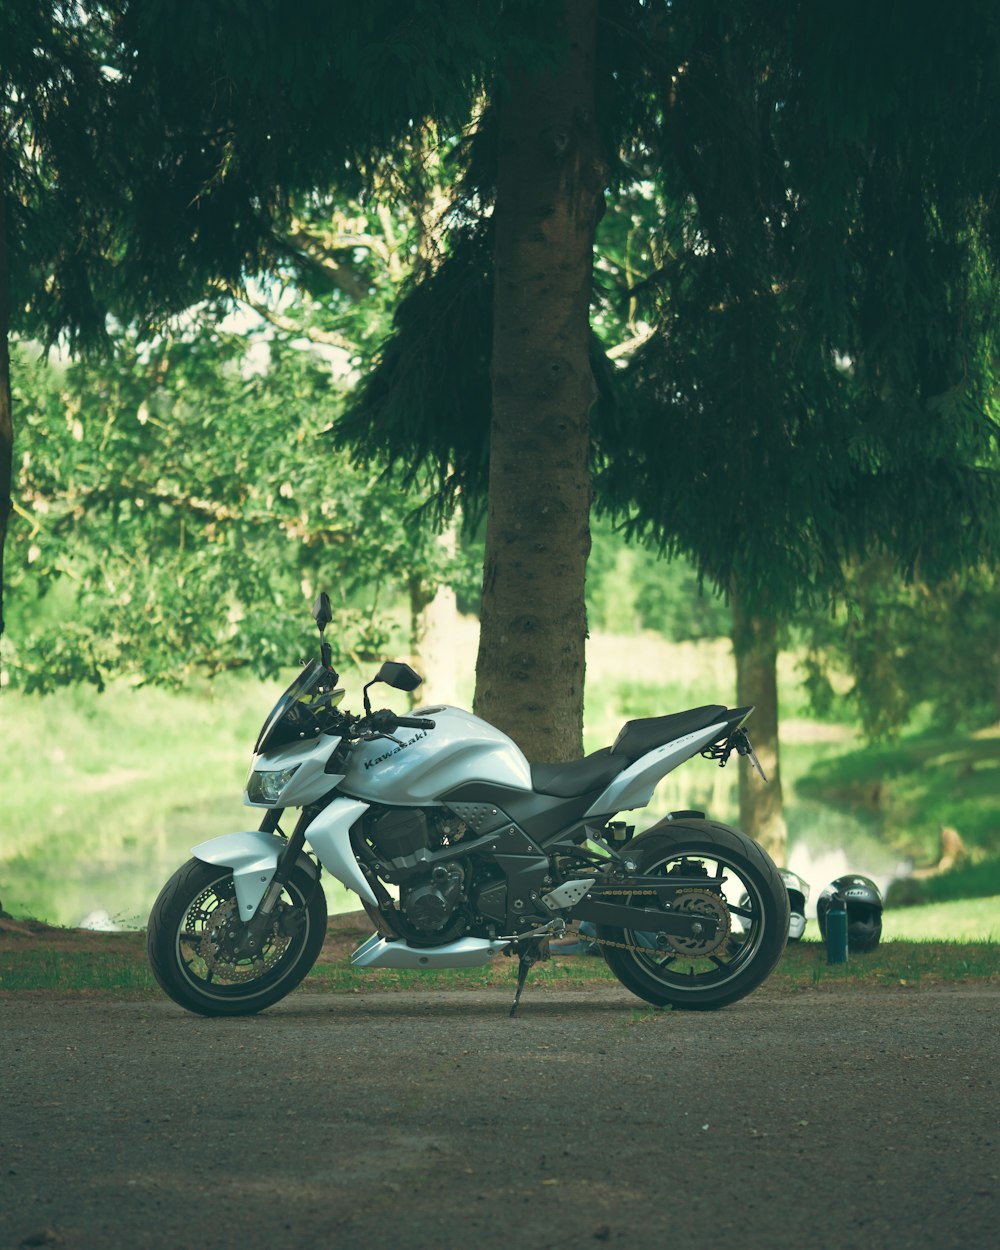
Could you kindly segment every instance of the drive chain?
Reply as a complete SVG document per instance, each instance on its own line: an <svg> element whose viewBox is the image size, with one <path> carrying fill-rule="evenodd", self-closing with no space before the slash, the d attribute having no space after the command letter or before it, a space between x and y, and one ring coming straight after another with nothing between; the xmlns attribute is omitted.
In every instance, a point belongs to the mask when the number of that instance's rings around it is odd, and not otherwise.
<svg viewBox="0 0 1000 1250"><path fill-rule="evenodd" d="M661 891L656 889L613 889L603 888L598 891L591 891L590 897L598 898L613 895L641 895L658 897ZM633 951L648 952L650 948L612 940L600 938L595 935L591 940L600 946L606 946Z"/></svg>

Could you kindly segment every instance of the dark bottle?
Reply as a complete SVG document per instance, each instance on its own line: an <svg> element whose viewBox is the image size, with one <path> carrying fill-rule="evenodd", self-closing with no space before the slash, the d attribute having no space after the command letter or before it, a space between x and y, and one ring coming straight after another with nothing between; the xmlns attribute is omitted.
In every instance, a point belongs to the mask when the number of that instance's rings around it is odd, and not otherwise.
<svg viewBox="0 0 1000 1250"><path fill-rule="evenodd" d="M827 963L831 965L844 964L848 962L848 929L846 900L842 894L836 892L830 900L830 904L826 916L826 937Z"/></svg>

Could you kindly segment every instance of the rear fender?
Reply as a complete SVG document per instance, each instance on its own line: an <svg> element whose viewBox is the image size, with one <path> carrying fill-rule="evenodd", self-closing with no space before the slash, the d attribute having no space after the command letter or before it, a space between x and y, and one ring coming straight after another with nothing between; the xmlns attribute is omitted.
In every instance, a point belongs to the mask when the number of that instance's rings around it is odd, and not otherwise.
<svg viewBox="0 0 1000 1250"><path fill-rule="evenodd" d="M232 869L239 914L245 920L250 919L256 911L275 873L279 857L287 843L278 836L257 830L231 833L214 838L193 848L192 854L204 863ZM306 854L300 854L296 863L314 879L318 878L320 869Z"/></svg>

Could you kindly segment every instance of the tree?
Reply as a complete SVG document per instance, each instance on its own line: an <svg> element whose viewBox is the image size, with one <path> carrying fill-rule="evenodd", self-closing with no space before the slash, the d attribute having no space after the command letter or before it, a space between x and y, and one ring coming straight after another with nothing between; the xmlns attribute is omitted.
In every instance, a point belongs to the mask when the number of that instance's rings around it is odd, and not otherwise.
<svg viewBox="0 0 1000 1250"><path fill-rule="evenodd" d="M244 337L219 331L210 322L145 344L123 335L111 360L50 365L44 355L18 353L16 396L22 419L17 485L21 540L13 547L13 645L6 670L11 681L28 690L51 691L76 680L102 685L113 677L181 686L192 678L243 666L263 677L314 649L314 638L301 598L329 588L335 604L337 658L367 659L383 650L388 638L384 612L415 573L429 585L458 576L458 565L411 521L416 501L373 480L342 454L330 457L323 433L337 398L324 362L272 339L268 368L248 360Z"/></svg>
<svg viewBox="0 0 1000 1250"><path fill-rule="evenodd" d="M935 585L901 578L884 555L847 567L843 597L836 610L799 619L797 632L808 648L805 664L806 682L814 705L822 715L838 707L850 707L869 739L893 738L919 714L940 729L979 728L1000 721L1000 579L994 566L972 566ZM831 682L833 671L849 676L851 685L838 693Z"/></svg>
<svg viewBox="0 0 1000 1250"><path fill-rule="evenodd" d="M476 710L504 728L534 760L566 759L581 752L585 621L583 590L589 539L591 409L609 400L608 365L589 321L594 235L603 212L604 184L624 179L621 157L624 129L637 111L628 70L633 30L618 19L636 20L642 5L615 6L614 17L601 17L589 3L554 6L565 18L566 42L556 63L498 77L465 152L467 172L459 187L446 257L433 271L426 271L397 309L393 334L339 429L360 453L375 444L405 483L419 465L437 471L439 503L445 512L461 498L472 517L488 510Z"/></svg>
<svg viewBox="0 0 1000 1250"><path fill-rule="evenodd" d="M392 307L417 266L432 268L440 261L447 208L451 145L428 124L406 144L401 160L389 169L383 183L362 198L302 196L294 202L287 257L259 293L251 294L249 281L230 293L291 341L311 343L329 351L355 374L363 373L388 327ZM436 562L417 559L410 563L406 579L411 614L410 661L425 678L419 696L422 702L454 703L458 697L455 639L458 587L440 581L438 564L456 570L457 537L454 519L436 538L440 556ZM425 512L424 526L431 524Z"/></svg>
<svg viewBox="0 0 1000 1250"><path fill-rule="evenodd" d="M457 134L485 96L469 158L452 251L408 306L441 313L416 331L455 348L436 388L424 387L395 455L431 447L446 486L486 480L519 416L487 448L491 422L501 423L497 384L510 377L559 424L567 413L564 444L536 430L541 484L567 473L576 484L560 501L546 562L571 584L582 578L586 495L582 478L590 401L602 496L667 548L690 551L704 576L776 613L807 590L824 593L844 556L880 540L899 564L943 569L989 550L995 501L993 430L983 418L994 328L997 138L978 124L996 109L997 18L984 0L939 24L933 11L886 4L874 20L856 1L818 19L812 5L696 2L608 4L591 46L589 5L373 5L324 9L307 46L280 5L256 4L234 25L228 13L165 2L128 6L120 38L133 49L118 95L134 119L135 151L146 150L125 200L132 306L147 311L203 288L208 274L233 282L279 254L290 189L337 185L398 149L407 130L431 116ZM528 98L542 103L562 75L583 101L587 47L596 46L593 115L564 119L539 139L565 154L537 176L553 180L546 229L564 221L580 286L585 225L593 232L599 204L585 150L599 154L615 192L654 202L662 222L644 282L633 283L660 329L638 352L617 417L608 396L624 391L591 337L589 387L579 353L585 301L552 269L553 332L576 326L566 363L565 407L525 389L508 333L520 290L541 271L527 264L520 285L494 259L531 257L533 240L518 250L517 215L503 223L520 167L506 162L527 132L506 130ZM506 724L536 758L568 752L563 727L579 713L542 698L548 727L527 699ZM531 534L515 523L504 559L538 569ZM500 544L492 543L484 592L487 602L499 585ZM493 633L492 649L512 646L510 615ZM534 637L551 647L551 633L530 621L517 646ZM925 524L944 496L952 525ZM302 128L306 116L336 117L339 126ZM567 631L582 650L579 610L574 608ZM521 683L508 680L483 698L502 699ZM541 290L521 311L544 311ZM460 324L459 308L487 314ZM520 606L546 599L529 589Z"/></svg>
<svg viewBox="0 0 1000 1250"><path fill-rule="evenodd" d="M4 633L3 558L12 500L14 418L11 393L9 339L12 331L39 332L51 337L63 331L74 344L87 345L104 336L104 310L115 278L110 211L118 195L113 139L103 124L111 78L107 67L113 42L110 4L95 0L43 3L15 0L0 7L0 268L0 636Z"/></svg>
<svg viewBox="0 0 1000 1250"><path fill-rule="evenodd" d="M489 3L331 4L312 14L308 39L303 37L298 15L276 2L194 9L176 0L151 5L124 0L91 0L71 5L52 0L44 5L6 5L0 23L5 62L0 78L0 137L3 227L0 268L0 509L5 527L13 424L7 388L5 312L10 308L16 330L41 330L51 339L66 331L74 342L102 336L109 313L147 333L162 326L166 317L200 301L211 287L241 288L248 274L271 272L291 257L304 263L309 253L296 236L292 197L358 189L376 180L374 171L405 147L412 127L428 116L460 131L489 70L504 46L498 7ZM530 43L531 5L514 3L504 6L502 29Z"/></svg>
<svg viewBox="0 0 1000 1250"><path fill-rule="evenodd" d="M944 22L935 10L882 5L876 20L857 3L819 16L813 5L676 2L619 7L604 14L597 74L598 124L617 191L645 245L622 250L617 219L619 271L630 275L628 323L655 331L633 334L628 372L615 372L592 341L591 360L601 399L592 415L598 499L666 553L688 553L704 578L735 598L739 656L773 657L756 670L770 675L752 695L775 733L773 665L777 624L798 604L837 589L843 561L879 545L901 569L939 576L997 550L996 428L989 411L997 320L997 135L980 124L998 105L998 20L991 5L976 3ZM482 492L488 453L489 292L492 282L491 219L485 211L455 239L451 258L399 307L393 339L350 416L348 434L375 429L392 445L390 458L437 463L443 491ZM497 178L488 131L481 130L480 159L470 164L482 206ZM404 394L420 371L417 344L424 348L423 378L447 377L422 410Z"/></svg>
<svg viewBox="0 0 1000 1250"><path fill-rule="evenodd" d="M779 624L796 606L841 587L843 563L877 549L902 572L934 580L998 550L997 428L991 411L997 324L996 141L976 125L998 103L1000 27L990 6L971 6L943 28L926 12L915 22L912 6L881 6L878 22L864 26L853 6L821 16L808 6L674 6L670 53L653 73L662 108L663 174L673 212L663 218L661 250L671 259L646 287L657 331L631 362L627 452L607 456L601 483L640 531L693 558L700 572L733 595L739 697L759 704L753 725L765 754L777 765L776 655ZM745 789L742 820L780 858L784 824L769 794L755 793L770 810L762 816ZM850 97L831 76L833 67L850 65ZM866 59L848 55L862 28L868 44Z"/></svg>
<svg viewBox="0 0 1000 1250"><path fill-rule="evenodd" d="M540 76L509 70L498 100L491 411L487 528L475 710L514 736L532 759L559 760L581 755L586 623L583 582L590 545L589 411L597 395L589 361L589 300L594 232L601 208L604 172L595 123L596 0L576 0L566 6L568 52L560 69Z"/></svg>
<svg viewBox="0 0 1000 1250"><path fill-rule="evenodd" d="M209 282L237 288L247 273L267 271L289 255L290 195L359 187L427 118L458 134L478 104L484 87L500 79L526 84L564 73L568 25L579 24L578 63L584 66L593 46L593 6L479 3L332 5L315 15L307 41L283 4L263 3L245 10L197 10L171 0L152 6L124 2L114 26L117 55L109 115L114 123L119 195L114 236L121 273L119 315L150 329L162 315L198 300ZM576 470L577 489L583 491L570 527L577 534L576 570L567 570L577 622L571 627L578 700L582 692L582 571L586 553L586 474ZM593 124L581 115L563 118L545 143L576 155L575 135ZM559 733L579 745L579 720L552 706L547 713ZM578 465L586 463L586 411L575 414ZM575 303L576 338L586 340L585 303L563 283ZM593 183L589 163L577 161L576 183ZM578 369L570 353L566 360L587 393L586 368ZM528 184L505 177L515 201ZM514 228L508 250L514 265L521 263ZM537 563L531 539L517 538ZM587 249L579 247L578 265L589 265ZM307 124L318 115L328 121L322 128ZM557 632L550 626L540 632L552 642ZM597 205L592 201L583 218L593 218ZM569 214L563 220L585 239ZM512 268L510 291L521 286ZM561 577L559 559L547 567Z"/></svg>

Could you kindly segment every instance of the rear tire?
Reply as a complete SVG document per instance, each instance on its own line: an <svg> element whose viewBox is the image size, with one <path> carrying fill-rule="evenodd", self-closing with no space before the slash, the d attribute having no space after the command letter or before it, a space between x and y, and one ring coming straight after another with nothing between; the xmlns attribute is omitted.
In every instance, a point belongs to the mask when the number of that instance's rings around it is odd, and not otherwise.
<svg viewBox="0 0 1000 1250"><path fill-rule="evenodd" d="M235 891L231 870L192 858L169 879L154 904L147 927L147 953L154 977L167 995L187 1010L212 1017L254 1014L283 998L300 983L317 959L326 934L327 911L325 895L319 882L298 866L293 869L274 910L274 923L263 939L256 960L236 953L234 943L242 927L235 910Z"/></svg>
<svg viewBox="0 0 1000 1250"><path fill-rule="evenodd" d="M764 981L776 965L785 947L789 922L788 892L773 861L756 842L737 830L709 820L689 819L662 822L630 842L625 855L636 862L636 871L644 875L669 875L671 868L686 876L704 874L707 878L725 876L724 885L692 893L687 905L730 925L724 940L713 950L708 942L700 952L694 943L679 940L666 949L657 948L653 934L598 925L598 941L621 943L630 949L601 945L605 960L619 981L635 995L654 1005L695 1010L712 1010L742 999ZM649 895L627 897L626 905L649 907ZM683 894L677 894L673 906L683 905Z"/></svg>

